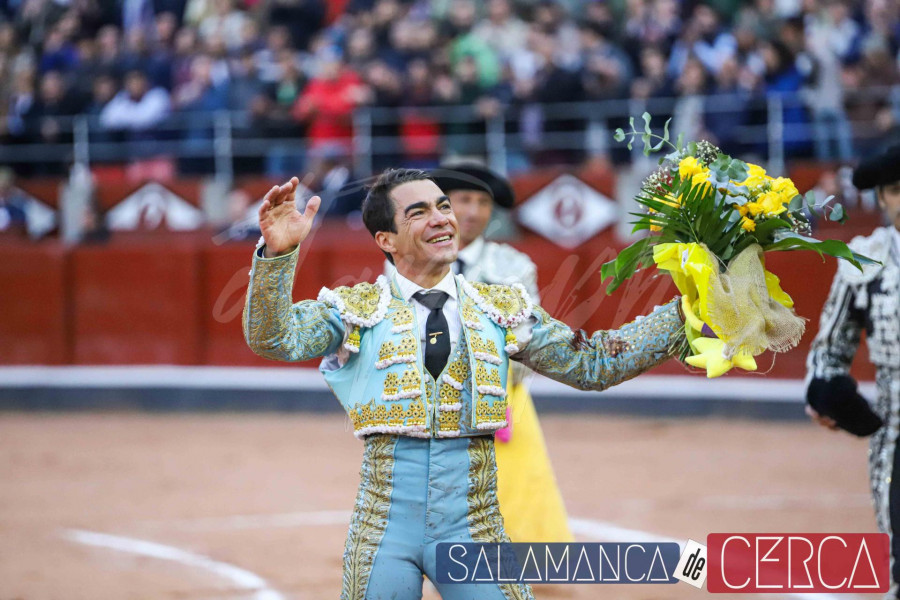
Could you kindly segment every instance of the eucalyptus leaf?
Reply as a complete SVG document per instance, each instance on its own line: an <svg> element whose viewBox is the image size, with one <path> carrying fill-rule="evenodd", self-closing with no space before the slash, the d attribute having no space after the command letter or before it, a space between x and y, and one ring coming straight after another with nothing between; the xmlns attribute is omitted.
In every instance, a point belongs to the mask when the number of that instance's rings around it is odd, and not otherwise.
<svg viewBox="0 0 900 600"><path fill-rule="evenodd" d="M832 221L837 222L843 223L846 219L846 215L842 205L837 203L832 210L828 218Z"/></svg>
<svg viewBox="0 0 900 600"><path fill-rule="evenodd" d="M814 209L816 204L816 194L814 190L808 190L804 196L806 203L810 208L810 209Z"/></svg>
<svg viewBox="0 0 900 600"><path fill-rule="evenodd" d="M620 142L624 141L625 137L625 133L622 128L618 128L615 130L614 139L615 141Z"/></svg>

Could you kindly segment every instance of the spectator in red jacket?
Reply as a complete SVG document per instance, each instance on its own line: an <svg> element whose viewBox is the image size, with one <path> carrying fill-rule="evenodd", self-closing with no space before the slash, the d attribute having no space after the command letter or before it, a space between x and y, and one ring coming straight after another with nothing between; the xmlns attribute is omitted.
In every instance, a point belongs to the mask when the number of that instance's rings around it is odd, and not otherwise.
<svg viewBox="0 0 900 600"><path fill-rule="evenodd" d="M326 150L330 155L337 151L350 155L353 134L352 119L353 110L364 101L367 95L365 87L358 75L345 67L341 58L337 53L328 51L319 56L317 74L309 83L293 107L292 116L297 120L307 124L307 136L310 150L314 152Z"/></svg>

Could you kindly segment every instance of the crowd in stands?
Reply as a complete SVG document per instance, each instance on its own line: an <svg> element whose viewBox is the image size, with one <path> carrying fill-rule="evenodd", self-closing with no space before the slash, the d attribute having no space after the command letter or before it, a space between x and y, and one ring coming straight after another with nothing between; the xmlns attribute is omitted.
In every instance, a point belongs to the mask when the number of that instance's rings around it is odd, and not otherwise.
<svg viewBox="0 0 900 600"><path fill-rule="evenodd" d="M900 98L888 88L900 84L900 3L895 0L607 0L10 0L0 0L0 143L6 146L41 143L50 148L73 144L72 116L87 114L94 161L121 161L123 152L107 142L122 142L136 158L154 142L177 140L188 151L177 167L184 171L213 169L208 153L216 123L210 115L226 110L238 115L230 122L235 140L271 139L258 159L235 160L236 168L282 176L309 167L310 161L342 161L353 152L354 112L360 107L401 109L396 120L370 122L383 162L430 166L449 152L469 152L466 134L484 134L486 120L502 115L505 128L517 135L522 165L561 160L580 161L593 151L589 143L570 149L548 133L584 132L590 120L565 112L542 110L557 102L612 101L648 108L656 116L673 117L675 128L692 138L705 137L733 152L753 151L743 136L748 126L766 126L768 96L781 92L787 154L849 161L857 151L850 126L874 138L900 123ZM626 112L598 102L596 112L604 132L618 125ZM476 120L441 119L429 107L463 106ZM51 164L31 168L62 169ZM601 143L595 152L610 152Z"/></svg>

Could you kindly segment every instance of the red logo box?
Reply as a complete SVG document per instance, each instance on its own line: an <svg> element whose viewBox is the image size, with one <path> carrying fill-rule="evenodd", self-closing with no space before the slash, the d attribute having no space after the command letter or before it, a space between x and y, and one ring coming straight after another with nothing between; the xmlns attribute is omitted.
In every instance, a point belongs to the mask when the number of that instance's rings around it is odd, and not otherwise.
<svg viewBox="0 0 900 600"><path fill-rule="evenodd" d="M797 533L716 533L707 536L708 558L707 590L712 593L861 593L887 592L890 586L889 561L889 540L887 534Z"/></svg>

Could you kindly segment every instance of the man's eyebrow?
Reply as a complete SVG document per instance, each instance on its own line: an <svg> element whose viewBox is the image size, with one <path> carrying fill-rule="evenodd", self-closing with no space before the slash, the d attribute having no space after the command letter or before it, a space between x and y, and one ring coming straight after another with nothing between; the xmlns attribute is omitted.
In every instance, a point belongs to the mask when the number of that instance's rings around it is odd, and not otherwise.
<svg viewBox="0 0 900 600"><path fill-rule="evenodd" d="M430 203L426 201L422 201L411 204L405 208L404 212L404 216L408 216L411 211L418 209L423 209L428 207ZM435 203L435 206L439 205L445 202L450 202L449 196L443 195L438 198Z"/></svg>
<svg viewBox="0 0 900 600"><path fill-rule="evenodd" d="M411 204L405 208L404 213L405 216L408 216L409 213L414 210L419 209L427 208L428 204L426 201L422 201Z"/></svg>

